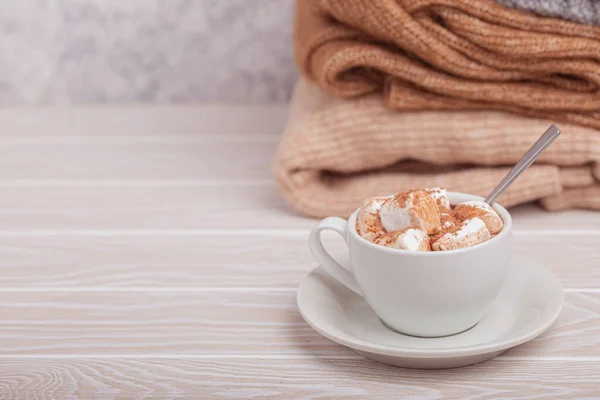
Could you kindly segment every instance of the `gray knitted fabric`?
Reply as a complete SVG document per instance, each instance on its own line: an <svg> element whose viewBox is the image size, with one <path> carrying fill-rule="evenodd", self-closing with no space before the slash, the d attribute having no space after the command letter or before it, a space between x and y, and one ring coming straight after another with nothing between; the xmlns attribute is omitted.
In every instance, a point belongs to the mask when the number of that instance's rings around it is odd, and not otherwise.
<svg viewBox="0 0 600 400"><path fill-rule="evenodd" d="M499 3L509 7L534 13L540 15L560 18L586 24L596 25L600 26L600 0L495 0Z"/></svg>

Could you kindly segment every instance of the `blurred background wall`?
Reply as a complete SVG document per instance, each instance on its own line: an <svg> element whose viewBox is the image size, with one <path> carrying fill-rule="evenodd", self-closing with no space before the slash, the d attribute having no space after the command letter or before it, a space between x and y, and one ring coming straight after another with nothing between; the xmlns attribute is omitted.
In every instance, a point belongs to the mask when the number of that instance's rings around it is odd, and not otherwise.
<svg viewBox="0 0 600 400"><path fill-rule="evenodd" d="M121 103L216 102L249 103L279 102L287 100L296 77L292 50L293 0L0 0L0 106L21 105L103 103Z"/></svg>

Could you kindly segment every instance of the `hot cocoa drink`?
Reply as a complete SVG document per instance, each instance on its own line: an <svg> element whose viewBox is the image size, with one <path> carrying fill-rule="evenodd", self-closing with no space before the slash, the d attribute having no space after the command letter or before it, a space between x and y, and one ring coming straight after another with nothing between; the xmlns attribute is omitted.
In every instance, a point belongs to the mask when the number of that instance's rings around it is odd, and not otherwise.
<svg viewBox="0 0 600 400"><path fill-rule="evenodd" d="M433 188L431 189L416 189L386 197L376 197L368 199L363 203L357 218L357 232L365 239L381 246L410 251L444 251L468 247L487 241L503 229L503 220L492 207L483 201L469 201L459 204L452 208L444 188Z"/></svg>

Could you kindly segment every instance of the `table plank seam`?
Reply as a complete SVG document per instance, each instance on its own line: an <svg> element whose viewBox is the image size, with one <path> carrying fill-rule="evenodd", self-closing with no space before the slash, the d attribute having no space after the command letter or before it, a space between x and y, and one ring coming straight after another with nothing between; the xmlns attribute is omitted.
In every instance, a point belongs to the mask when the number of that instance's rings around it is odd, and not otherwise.
<svg viewBox="0 0 600 400"><path fill-rule="evenodd" d="M240 187L274 187L275 185L272 179L217 179L213 180L201 179L98 179L94 178L86 179L49 179L45 178L39 179L31 179L4 179L0 180L0 187L38 188L39 187L120 187L124 186L139 187L229 187L233 186Z"/></svg>
<svg viewBox="0 0 600 400"><path fill-rule="evenodd" d="M11 146L33 147L38 146L119 146L165 144L191 144L224 143L241 144L256 143L277 144L280 140L280 133L274 130L272 134L246 134L242 133L224 134L205 133L201 132L197 134L169 134L142 136L99 136L91 137L61 136L59 135L50 137L42 136L29 136L25 137L13 136L0 136L0 145Z"/></svg>
<svg viewBox="0 0 600 400"><path fill-rule="evenodd" d="M340 360L365 360L362 356L355 354L318 353L301 355L271 354L266 353L258 354L182 354L159 353L139 354L117 354L119 355L103 354L22 354L8 355L0 354L0 360L5 359L115 359L178 359L201 360L216 360L220 359L231 360L239 359L266 360L308 360L317 359ZM543 356L535 357L511 356L499 355L495 359L518 362L568 362L577 361L600 362L600 356L596 357L590 356L573 356L569 357Z"/></svg>
<svg viewBox="0 0 600 400"><path fill-rule="evenodd" d="M220 287L214 286L210 287L194 286L93 286L56 286L48 287L44 286L0 287L0 293L27 293L31 292L42 293L62 293L117 292L129 292L158 293L181 292L185 293L196 292L200 293L211 292L221 292L225 293L230 292L238 293L267 292L277 292L288 293L297 291L297 285L292 286L264 287L235 287ZM563 291L569 293L600 293L600 288L582 288L570 287L568 288L563 288Z"/></svg>

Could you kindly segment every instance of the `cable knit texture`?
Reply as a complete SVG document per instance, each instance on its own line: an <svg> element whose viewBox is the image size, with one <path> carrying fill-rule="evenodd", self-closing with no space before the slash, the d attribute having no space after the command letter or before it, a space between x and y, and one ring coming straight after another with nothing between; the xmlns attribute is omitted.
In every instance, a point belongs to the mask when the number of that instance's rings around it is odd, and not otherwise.
<svg viewBox="0 0 600 400"><path fill-rule="evenodd" d="M417 187L443 186L449 189L484 196L499 182L509 169L551 124L550 120L519 116L498 111L472 111L452 112L444 111L400 112L387 109L378 94L344 100L325 95L318 87L301 81L294 92L288 122L274 161L274 172L281 191L290 204L302 213L317 217L333 215L347 217L366 197L388 194ZM551 210L570 208L600 208L600 188L596 182L600 169L593 164L600 159L600 136L596 130L568 123L559 124L563 134L498 200L507 206L540 200L544 207Z"/></svg>
<svg viewBox="0 0 600 400"><path fill-rule="evenodd" d="M600 25L600 1L596 0L497 0L495 1L506 6L525 11L532 12L539 15L560 18L585 24Z"/></svg>
<svg viewBox="0 0 600 400"><path fill-rule="evenodd" d="M600 27L579 24L560 19L542 17L505 7L489 0L298 0L296 19L296 60L304 76L318 85L330 95L343 98L352 98L376 92L383 97L387 108L397 110L500 110L600 128Z"/></svg>

